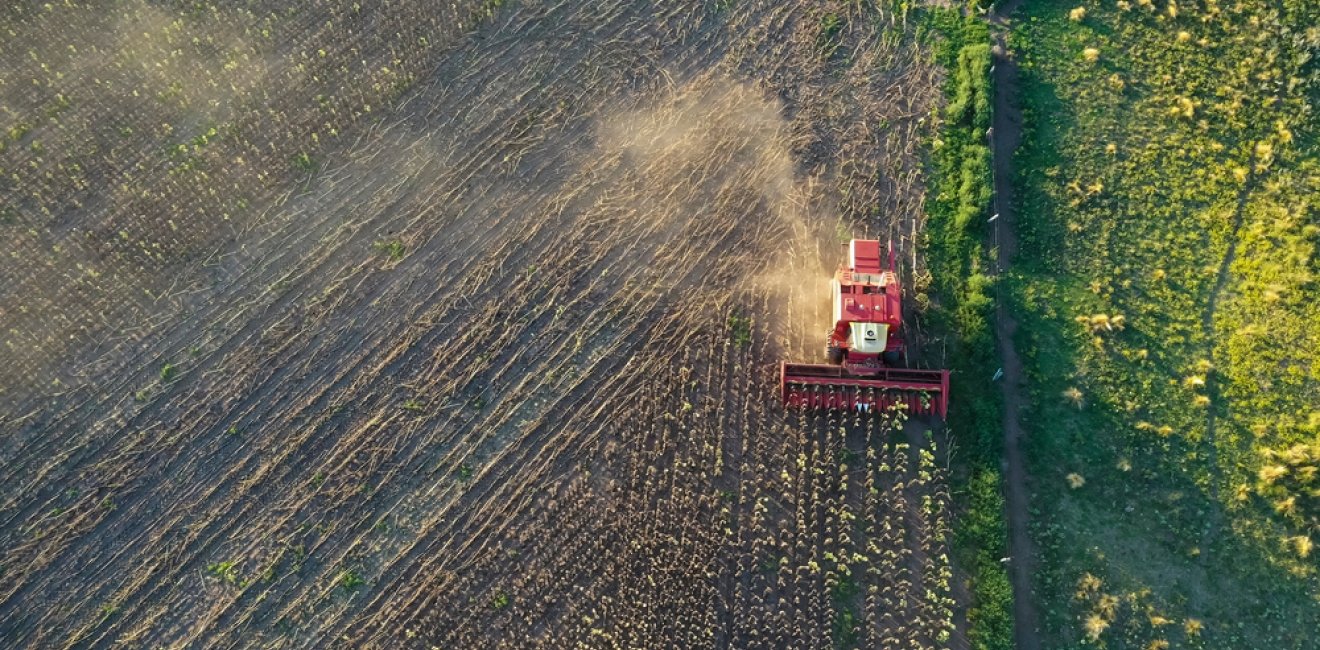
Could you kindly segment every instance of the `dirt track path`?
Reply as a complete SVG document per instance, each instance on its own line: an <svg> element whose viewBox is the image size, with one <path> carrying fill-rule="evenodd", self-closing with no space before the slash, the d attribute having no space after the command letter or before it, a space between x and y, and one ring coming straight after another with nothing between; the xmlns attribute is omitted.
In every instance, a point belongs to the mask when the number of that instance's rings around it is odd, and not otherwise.
<svg viewBox="0 0 1320 650"><path fill-rule="evenodd" d="M1006 495L1009 532L1009 572L1014 594L1015 645L1020 650L1040 649L1039 620L1032 591L1032 580L1036 555L1029 531L1028 475L1022 448L1024 433L1018 417L1023 402L1020 390L1024 383L1023 368L1013 343L1017 322L1004 303L1001 287L996 306L995 331L1002 357L1003 373L1000 384L1004 402L1004 463L1007 486ZM1013 212L1012 157L1021 139L1022 117L1017 101L1018 87L1018 68L1007 49L1008 18L1018 6L1019 0L1011 0L989 16L996 45L993 59L994 113L991 142L994 166L995 212L999 215L992 236L998 251L998 272L1002 273L1009 266L1016 251L1015 216Z"/></svg>

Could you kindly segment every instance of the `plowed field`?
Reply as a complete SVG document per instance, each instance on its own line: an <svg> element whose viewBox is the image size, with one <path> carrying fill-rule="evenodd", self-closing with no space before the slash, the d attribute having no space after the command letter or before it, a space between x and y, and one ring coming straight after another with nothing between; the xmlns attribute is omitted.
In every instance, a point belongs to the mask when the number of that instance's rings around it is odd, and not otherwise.
<svg viewBox="0 0 1320 650"><path fill-rule="evenodd" d="M889 418L785 413L776 401L779 358L816 360L827 316L823 283L848 234L894 240L912 294L923 291L921 143L942 82L923 35L894 10L790 1L675 3L554 0L432 9L412 1L369 7L317 1L296 12L257 3L177 3L10 9L1 96L14 123L4 152L0 328L7 360L0 372L0 629L8 647L942 647L962 644L951 588L945 437ZM921 344L920 312L912 304L907 327Z"/></svg>

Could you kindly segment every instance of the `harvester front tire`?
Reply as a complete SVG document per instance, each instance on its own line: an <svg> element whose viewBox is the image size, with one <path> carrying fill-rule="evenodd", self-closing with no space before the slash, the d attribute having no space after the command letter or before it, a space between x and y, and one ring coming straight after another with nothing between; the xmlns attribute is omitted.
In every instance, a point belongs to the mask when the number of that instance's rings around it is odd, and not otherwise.
<svg viewBox="0 0 1320 650"><path fill-rule="evenodd" d="M882 353L882 358L883 362L886 367L894 368L902 366L903 356L900 351L894 350L896 351L886 351Z"/></svg>
<svg viewBox="0 0 1320 650"><path fill-rule="evenodd" d="M835 346L827 346L826 350L826 354L828 362L833 365L841 365L844 358L844 351L842 348Z"/></svg>

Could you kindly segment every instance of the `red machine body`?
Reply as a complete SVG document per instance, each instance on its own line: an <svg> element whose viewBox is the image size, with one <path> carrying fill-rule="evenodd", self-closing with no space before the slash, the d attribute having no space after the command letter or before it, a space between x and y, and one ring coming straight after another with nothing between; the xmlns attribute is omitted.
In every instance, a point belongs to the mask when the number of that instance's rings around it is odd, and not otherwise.
<svg viewBox="0 0 1320 650"><path fill-rule="evenodd" d="M781 397L786 405L794 407L865 410L899 408L918 414L937 414L942 418L947 415L948 370L906 369L906 348L901 335L902 313L902 290L896 276L894 254L891 246L887 262L883 267L879 241L853 239L848 246L848 259L831 280L831 292L834 326L827 336L825 350L828 364L796 364L784 362L781 366Z"/></svg>

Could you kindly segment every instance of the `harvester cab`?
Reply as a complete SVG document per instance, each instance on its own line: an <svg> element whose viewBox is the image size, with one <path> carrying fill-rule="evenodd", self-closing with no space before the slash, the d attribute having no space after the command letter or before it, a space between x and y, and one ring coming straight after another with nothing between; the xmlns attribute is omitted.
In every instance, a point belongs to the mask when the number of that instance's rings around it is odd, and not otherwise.
<svg viewBox="0 0 1320 650"><path fill-rule="evenodd" d="M936 414L946 417L949 370L908 369L906 348L901 335L902 315L902 288L897 279L894 252L890 245L887 264L882 264L879 241L854 239L849 243L846 264L841 266L830 283L834 325L827 335L825 343L826 364L781 363L781 399L789 407L863 410L899 408L914 414Z"/></svg>

